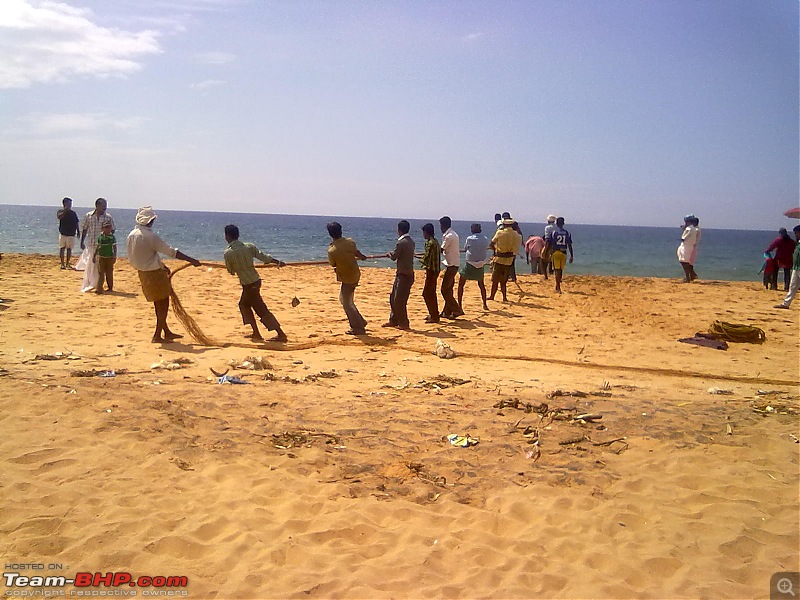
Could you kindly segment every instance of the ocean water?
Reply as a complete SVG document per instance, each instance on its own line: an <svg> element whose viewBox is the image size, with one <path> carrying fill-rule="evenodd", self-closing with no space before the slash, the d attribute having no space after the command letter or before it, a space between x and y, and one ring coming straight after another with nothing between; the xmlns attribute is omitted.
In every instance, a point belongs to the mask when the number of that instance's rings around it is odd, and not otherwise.
<svg viewBox="0 0 800 600"><path fill-rule="evenodd" d="M382 254L395 248L397 219L380 218L282 215L187 211L157 210L158 217L154 228L169 244L198 259L220 261L226 245L223 235L223 227L231 222L239 226L242 240L255 243L260 249L284 261L324 260L330 239L325 228L327 221L336 220L342 224L345 236L354 238L362 252L368 255ZM682 278L682 270L675 256L680 240L680 228L584 225L567 223L566 227L573 236L575 262L566 268L566 273L671 278ZM702 236L695 268L702 280L759 281L763 250L777 235L777 227L794 225L786 218L786 223L777 223L775 231L702 229ZM0 205L0 252L58 254L57 206L49 207L13 205ZM135 210L110 207L109 211L116 221L119 255L125 256L125 238L134 225ZM440 240L437 218L425 219L410 219L412 236L421 252L423 241L420 229L425 222L433 222ZM532 234L542 235L545 223L519 223L525 239ZM463 240L469 234L471 221L454 221L454 228ZM393 265L387 258L367 261L366 266L389 268ZM484 233L490 238L496 227L493 222L482 222ZM81 219L93 207L75 207ZM526 272L527 266L518 260L517 272Z"/></svg>

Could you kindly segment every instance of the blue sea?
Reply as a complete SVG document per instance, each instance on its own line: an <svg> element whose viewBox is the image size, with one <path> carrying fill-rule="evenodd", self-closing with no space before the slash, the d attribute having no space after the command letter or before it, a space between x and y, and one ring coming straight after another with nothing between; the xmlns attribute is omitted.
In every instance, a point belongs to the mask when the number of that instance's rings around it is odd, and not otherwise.
<svg viewBox="0 0 800 600"><path fill-rule="evenodd" d="M305 216L189 211L157 210L158 217L154 228L169 244L198 259L220 261L226 245L223 236L223 227L231 222L239 226L242 240L253 242L264 251L284 261L324 260L330 239L324 226L333 219L342 224L345 236L354 238L362 252L368 255L382 254L395 248L397 219L333 216ZM680 240L679 227L645 227L606 225L566 224L573 237L575 260L565 273L670 278L682 277L682 270L676 258L676 250ZM703 229L695 268L702 280L759 281L763 251L777 235L777 228L788 224L782 223L773 231ZM58 234L56 212L60 207L0 205L0 252L58 254ZM109 211L115 220L120 255L124 256L124 239L134 224L135 210L110 207ZM429 219L409 219L418 251L422 249L421 226L428 221L434 223L439 239L437 217ZM544 223L519 223L525 239L531 234L542 235ZM453 226L463 241L469 233L471 221L454 221ZM366 262L367 266L388 268L393 264L385 258ZM493 222L482 222L484 233L490 238L496 227ZM92 207L74 207L81 219ZM525 272L526 264L518 264L517 272Z"/></svg>

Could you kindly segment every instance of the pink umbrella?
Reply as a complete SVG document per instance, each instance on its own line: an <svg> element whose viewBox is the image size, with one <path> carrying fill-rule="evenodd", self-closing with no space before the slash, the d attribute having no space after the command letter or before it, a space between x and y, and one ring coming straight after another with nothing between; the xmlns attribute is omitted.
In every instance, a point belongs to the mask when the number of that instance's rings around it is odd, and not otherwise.
<svg viewBox="0 0 800 600"><path fill-rule="evenodd" d="M800 219L800 207L796 207L798 208L793 208L788 210L784 213L786 217L792 218L796 218Z"/></svg>

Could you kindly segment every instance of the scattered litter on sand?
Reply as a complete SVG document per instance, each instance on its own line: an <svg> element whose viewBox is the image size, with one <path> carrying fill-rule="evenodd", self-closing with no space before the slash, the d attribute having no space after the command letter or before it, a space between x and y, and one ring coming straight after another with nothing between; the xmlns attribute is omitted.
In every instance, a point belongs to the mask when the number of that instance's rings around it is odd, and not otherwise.
<svg viewBox="0 0 800 600"><path fill-rule="evenodd" d="M412 385L406 377L400 377L398 385L384 385L383 388L401 390L411 387L418 389L426 389L431 390L438 394L443 389L467 384L472 381L444 375L438 375L429 380L423 379Z"/></svg>
<svg viewBox="0 0 800 600"><path fill-rule="evenodd" d="M449 434L445 437L451 445L459 447L468 447L477 445L480 441L479 438L472 437L468 434L464 435L454 434Z"/></svg>
<svg viewBox="0 0 800 600"><path fill-rule="evenodd" d="M272 370L273 366L268 360L261 356L247 356L243 361L232 360L228 361L227 365L236 369L259 370Z"/></svg>
<svg viewBox="0 0 800 600"><path fill-rule="evenodd" d="M545 395L549 399L556 397L570 396L573 397L584 398L588 396L588 394L584 392L576 390L574 391L565 391L557 389Z"/></svg>
<svg viewBox="0 0 800 600"><path fill-rule="evenodd" d="M269 372L264 375L264 380L290 383L295 384L299 384L309 382L315 382L321 379L330 379L340 377L340 376L334 369L327 371L321 371L317 373L312 373L301 378L297 378L286 376L278 377L273 373Z"/></svg>
<svg viewBox="0 0 800 600"><path fill-rule="evenodd" d="M325 438L325 444L333 445L335 447L341 447L341 440L336 434L306 430L295 430L293 431L287 431L280 434L272 434L273 444L277 449L286 449L300 447L311 447L313 443L313 438Z"/></svg>
<svg viewBox="0 0 800 600"><path fill-rule="evenodd" d="M595 414L587 413L585 414L578 415L572 418L575 421L586 423L590 423L603 418L601 414Z"/></svg>
<svg viewBox="0 0 800 600"><path fill-rule="evenodd" d="M800 415L800 408L797 403L792 404L781 402L772 401L768 403L761 401L763 402L752 402L751 404L753 411L764 416L772 414L789 415Z"/></svg>
<svg viewBox="0 0 800 600"><path fill-rule="evenodd" d="M90 369L88 370L78 370L70 372L70 376L75 377L102 377L109 378L128 373L127 369L111 370Z"/></svg>
<svg viewBox="0 0 800 600"><path fill-rule="evenodd" d="M442 476L438 476L430 472L422 463L414 462L406 463L406 467L419 479L426 482L441 486L445 486L447 483L446 477ZM437 493L434 497L429 498L431 501L435 501L440 496Z"/></svg>
<svg viewBox="0 0 800 600"><path fill-rule="evenodd" d="M187 471L195 471L191 464L186 461L182 459L173 457L168 460L182 470Z"/></svg>
<svg viewBox="0 0 800 600"><path fill-rule="evenodd" d="M708 394L723 395L733 395L735 391L728 389L724 389L716 387L712 387L708 388Z"/></svg>
<svg viewBox="0 0 800 600"><path fill-rule="evenodd" d="M74 355L70 350L65 352L58 352L50 354L37 354L31 359L20 361L24 364L36 361L46 361L69 360L80 360L81 356ZM24 352L24 350L20 348L20 352Z"/></svg>
<svg viewBox="0 0 800 600"><path fill-rule="evenodd" d="M455 351L446 343L438 339L435 349L432 353L440 358L447 359L453 359L456 355Z"/></svg>
<svg viewBox="0 0 800 600"><path fill-rule="evenodd" d="M184 366L194 364L194 360L184 357L179 357L173 360L162 360L156 363L153 363L150 367L151 370L176 370L180 369Z"/></svg>
<svg viewBox="0 0 800 600"><path fill-rule="evenodd" d="M221 376L218 380L218 384L248 384L251 382L246 381L235 376L231 376L226 374Z"/></svg>

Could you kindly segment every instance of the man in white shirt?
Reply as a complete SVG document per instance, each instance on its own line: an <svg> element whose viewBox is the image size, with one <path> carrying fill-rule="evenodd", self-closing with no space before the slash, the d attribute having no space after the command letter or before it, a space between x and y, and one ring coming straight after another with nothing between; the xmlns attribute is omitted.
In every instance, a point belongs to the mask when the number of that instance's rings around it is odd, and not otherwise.
<svg viewBox="0 0 800 600"><path fill-rule="evenodd" d="M156 328L152 339L153 343L170 342L183 336L171 331L167 324L167 318L170 300L171 286L168 269L160 259L159 253L186 261L196 267L200 267L200 262L169 246L151 229L156 216L150 205L139 209L135 219L137 224L127 237L127 252L129 264L137 270L145 298L154 303L156 318Z"/></svg>
<svg viewBox="0 0 800 600"><path fill-rule="evenodd" d="M460 243L458 234L452 228L452 223L449 216L443 216L439 221L441 230L443 234L441 247L442 246L444 273L441 285L441 293L444 300L444 307L440 316L449 319L454 319L464 314L454 295L455 278L460 264Z"/></svg>
<svg viewBox="0 0 800 600"><path fill-rule="evenodd" d="M547 224L544 229L543 239L545 240L545 251L543 257L545 272L545 276L548 273L553 274L554 270L551 259L552 253L552 248L547 245L547 240L550 239L555 228L556 216L551 214L547 216Z"/></svg>
<svg viewBox="0 0 800 600"><path fill-rule="evenodd" d="M112 216L107 210L107 200L101 197L95 200L95 209L87 213L83 221L80 242L80 247L83 252L79 263L85 271L81 291L85 292L96 288L98 280L97 264L92 260L97 246L97 240L102 231L103 226L107 223L111 223L111 233L115 231L115 224Z"/></svg>

